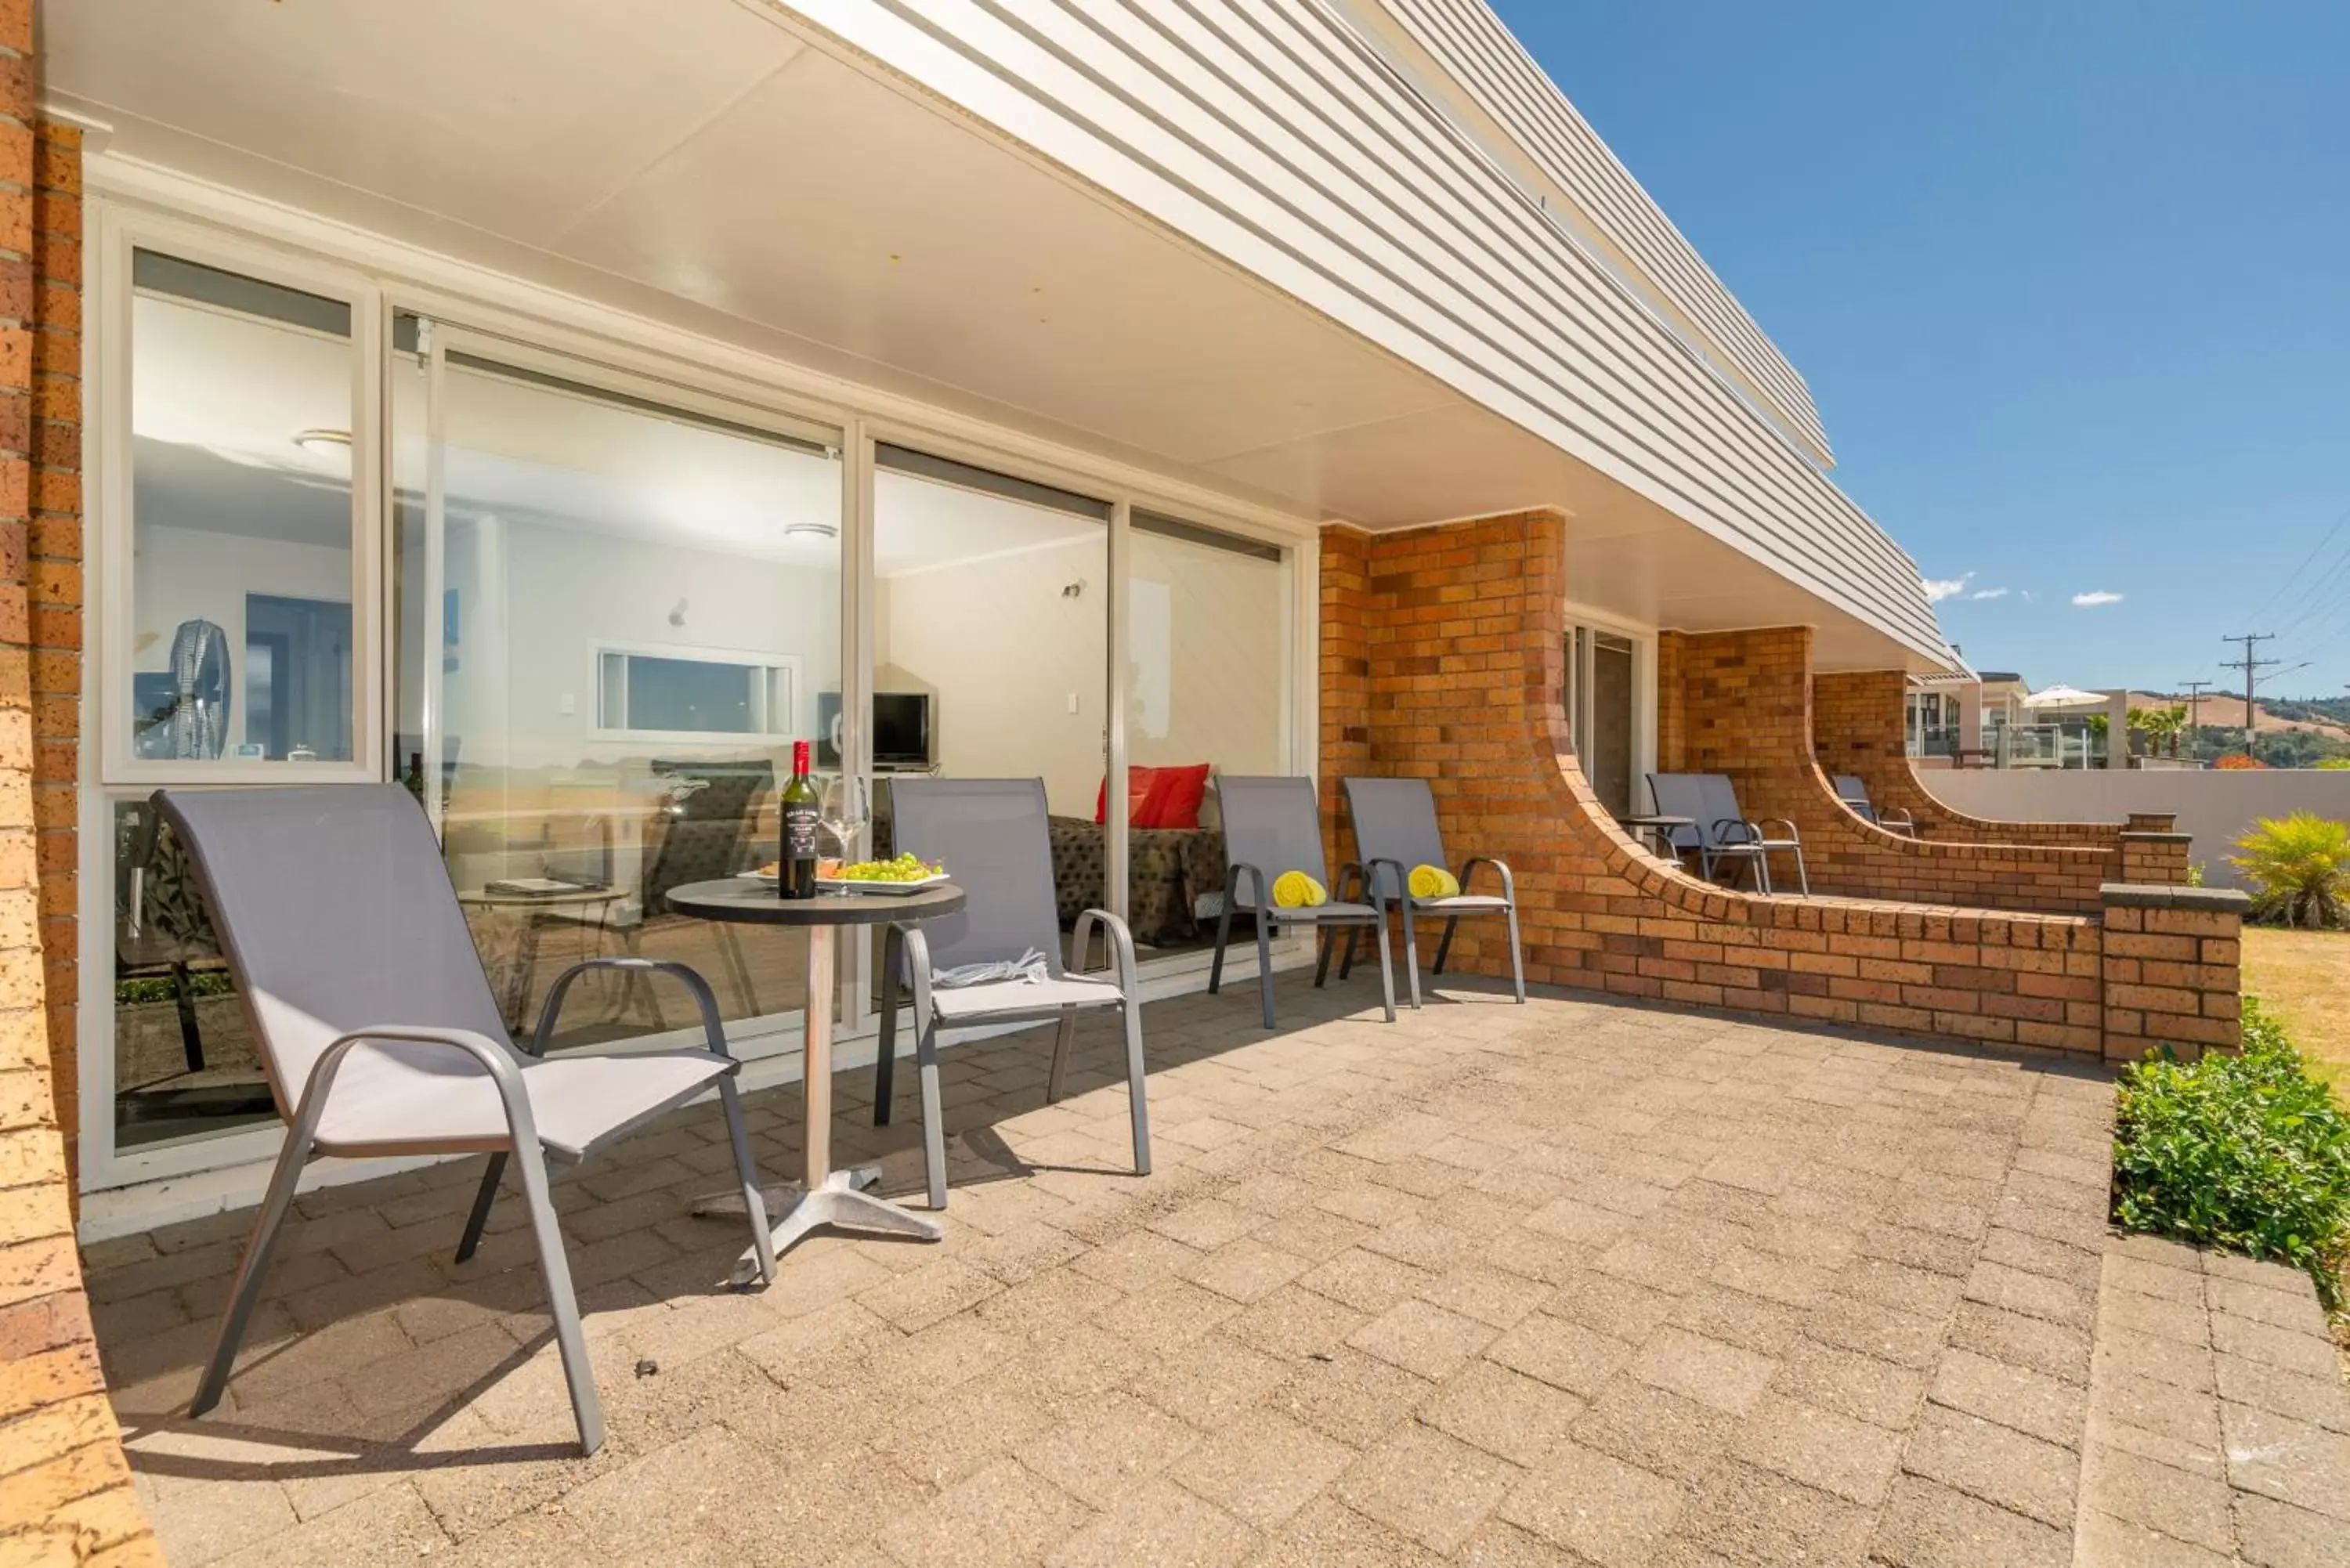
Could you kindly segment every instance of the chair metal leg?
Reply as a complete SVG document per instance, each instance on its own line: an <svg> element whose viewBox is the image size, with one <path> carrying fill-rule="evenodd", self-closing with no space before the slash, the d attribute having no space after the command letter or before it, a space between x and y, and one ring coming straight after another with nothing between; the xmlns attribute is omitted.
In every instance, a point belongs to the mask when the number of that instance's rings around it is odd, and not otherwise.
<svg viewBox="0 0 2350 1568"><path fill-rule="evenodd" d="M1397 1012L1394 980L1385 922L1381 918L1371 928L1373 940L1377 947L1379 960L1382 994L1385 1021L1391 1023L1397 1020Z"/></svg>
<svg viewBox="0 0 2350 1568"><path fill-rule="evenodd" d="M1260 973L1260 987L1263 1027L1269 1031L1275 1027L1273 970L1271 960L1271 929L1273 923L1266 909L1261 909L1257 913L1255 922L1255 935Z"/></svg>
<svg viewBox="0 0 2350 1568"><path fill-rule="evenodd" d="M1447 917L1431 968L1431 974L1440 975L1444 971L1458 926L1460 918L1456 915Z"/></svg>
<svg viewBox="0 0 2350 1568"><path fill-rule="evenodd" d="M491 1154L455 1256L455 1262L463 1263L470 1260L476 1251L499 1190L508 1158L504 1151Z"/></svg>
<svg viewBox="0 0 2350 1568"><path fill-rule="evenodd" d="M1797 845L1794 850L1799 881L1799 888L1804 896L1808 897L1808 879L1801 846Z"/></svg>
<svg viewBox="0 0 2350 1568"><path fill-rule="evenodd" d="M933 1210L941 1210L948 1205L942 1105L937 1057L937 1025L934 1020L924 1020L915 1040L921 1106L928 1202Z"/></svg>
<svg viewBox="0 0 2350 1568"><path fill-rule="evenodd" d="M776 1273L776 1261L763 1189L751 1147L735 1084L731 1076L719 1079L718 1089L749 1217L760 1282L772 1284Z"/></svg>
<svg viewBox="0 0 2350 1568"><path fill-rule="evenodd" d="M1229 938L1232 911L1232 895L1228 891L1225 902L1218 919L1215 945L1207 991L1211 995L1219 992Z"/></svg>
<svg viewBox="0 0 2350 1568"><path fill-rule="evenodd" d="M1056 1032L1045 1093L1046 1103L1055 1103L1063 1096L1066 1070L1073 1046L1076 1024L1077 1008L1070 1006L1062 1008Z"/></svg>
<svg viewBox="0 0 2350 1568"><path fill-rule="evenodd" d="M192 1073L204 1071L206 1064L202 1042L191 973L187 963L178 962L171 966L177 1019L182 1038L183 1056L187 1069Z"/></svg>
<svg viewBox="0 0 2350 1568"><path fill-rule="evenodd" d="M1408 891L1399 903L1409 1005L1416 1011L1421 1009L1422 1002L1419 979L1415 926L1410 897ZM1378 919L1380 936L1383 945L1385 938L1384 913Z"/></svg>
<svg viewBox="0 0 2350 1568"><path fill-rule="evenodd" d="M880 1013L874 1080L874 1126L888 1126L890 1120L895 1062L895 1042L899 1012L898 977L902 962L902 936L893 927L885 933L881 986Z"/></svg>
<svg viewBox="0 0 2350 1568"><path fill-rule="evenodd" d="M1510 946L1514 1002L1523 1005L1527 999L1518 913L1513 899L1506 907L1506 919Z"/></svg>
<svg viewBox="0 0 2350 1568"><path fill-rule="evenodd" d="M1773 893L1766 853L1759 852L1751 857L1757 888L1763 896L1769 896Z"/></svg>
<svg viewBox="0 0 2350 1568"><path fill-rule="evenodd" d="M234 1358L250 1320L278 1231L298 1186L300 1173L307 1161L317 1116L317 1109L306 1102L287 1135L237 1274L210 1361L190 1406L191 1417L201 1417L216 1406L228 1380Z"/></svg>
<svg viewBox="0 0 2350 1568"><path fill-rule="evenodd" d="M1129 994L1122 1007L1128 1069L1135 1170L1138 1175L1149 1175L1151 1168L1139 1000Z"/></svg>
<svg viewBox="0 0 2350 1568"><path fill-rule="evenodd" d="M1317 931L1317 959L1314 983L1317 990L1325 986L1330 963L1336 946L1337 933L1334 927ZM1342 969L1341 979L1345 975Z"/></svg>
<svg viewBox="0 0 2350 1568"><path fill-rule="evenodd" d="M1357 958L1360 929L1359 926L1350 926L1347 928L1342 958L1339 968L1339 977L1342 981L1350 977L1352 966ZM1332 936L1335 942L1336 933L1334 929Z"/></svg>
<svg viewBox="0 0 2350 1568"><path fill-rule="evenodd" d="M569 1394L579 1432L583 1455L591 1456L603 1445L606 1434L600 1404L584 1340L564 1241L552 1201L543 1151L534 1144L514 1150L529 1210ZM764 1201L754 1204L754 1221L764 1220Z"/></svg>

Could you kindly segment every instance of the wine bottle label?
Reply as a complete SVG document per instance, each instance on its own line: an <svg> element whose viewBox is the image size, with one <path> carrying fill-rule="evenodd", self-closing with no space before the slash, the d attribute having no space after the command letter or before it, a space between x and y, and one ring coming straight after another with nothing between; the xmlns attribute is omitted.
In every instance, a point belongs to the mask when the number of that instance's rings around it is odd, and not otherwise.
<svg viewBox="0 0 2350 1568"><path fill-rule="evenodd" d="M813 806L786 805L782 819L784 858L792 860L815 859L817 854L818 813Z"/></svg>

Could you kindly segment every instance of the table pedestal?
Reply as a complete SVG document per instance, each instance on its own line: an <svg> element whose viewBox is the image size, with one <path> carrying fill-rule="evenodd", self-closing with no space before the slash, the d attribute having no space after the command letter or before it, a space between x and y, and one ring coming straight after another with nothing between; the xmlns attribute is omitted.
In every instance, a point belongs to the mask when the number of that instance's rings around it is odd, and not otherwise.
<svg viewBox="0 0 2350 1568"><path fill-rule="evenodd" d="M819 923L807 926L807 988L804 1026L805 1181L798 1189L784 1187L764 1189L763 1199L773 1216L771 1233L776 1256L820 1226L936 1241L942 1237L941 1224L863 1191L879 1179L879 1167L833 1171L829 1147L832 1116L832 1045L837 994L837 925ZM746 1201L740 1192L714 1196L693 1206L695 1215L742 1214ZM747 1248L733 1274L738 1284L757 1277L756 1254Z"/></svg>

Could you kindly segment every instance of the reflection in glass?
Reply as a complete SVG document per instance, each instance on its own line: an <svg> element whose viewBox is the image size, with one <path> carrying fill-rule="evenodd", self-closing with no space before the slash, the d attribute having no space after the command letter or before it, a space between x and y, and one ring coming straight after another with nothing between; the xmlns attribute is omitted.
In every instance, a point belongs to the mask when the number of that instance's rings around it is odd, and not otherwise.
<svg viewBox="0 0 2350 1568"><path fill-rule="evenodd" d="M805 938L788 931L712 925L671 913L666 895L683 883L737 874L776 859L776 777L794 740L815 738L817 691L839 691L839 462L832 451L452 351L443 355L438 549L431 536L432 451L421 433L428 394L415 327L403 319L393 334L400 756L414 787L438 812L447 861L510 1028L526 1032L555 975L584 956L623 953L681 960L709 976L728 1020L797 1013L804 999ZM585 981L567 1001L558 1045L688 1029L696 1023L684 992L640 976Z"/></svg>
<svg viewBox="0 0 2350 1568"><path fill-rule="evenodd" d="M352 756L353 682L351 447L353 360L348 305L141 249L134 254L131 322L132 624L129 670L131 754L145 761L348 761Z"/></svg>
<svg viewBox="0 0 2350 1568"><path fill-rule="evenodd" d="M1132 516L1126 696L1132 823L1128 846L1128 919L1139 947L1167 952L1211 942L1224 870L1214 782L1222 774L1276 774L1287 771L1286 710L1293 635L1293 597L1286 557L1280 548L1142 511Z"/></svg>

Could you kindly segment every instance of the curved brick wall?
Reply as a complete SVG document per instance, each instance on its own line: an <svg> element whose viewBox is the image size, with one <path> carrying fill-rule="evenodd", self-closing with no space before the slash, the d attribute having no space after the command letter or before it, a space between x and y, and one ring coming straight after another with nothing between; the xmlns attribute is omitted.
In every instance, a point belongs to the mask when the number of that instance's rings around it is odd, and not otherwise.
<svg viewBox="0 0 2350 1568"><path fill-rule="evenodd" d="M1871 801L1882 809L1908 810L1924 835L1978 843L2117 847L2120 826L2111 823L2042 823L2003 822L1970 816L1947 805L1920 784L1907 752L1904 721L1907 679L1901 671L1815 673L1813 679L1814 742L1818 760L1826 773L1857 774L1868 786Z"/></svg>
<svg viewBox="0 0 2350 1568"><path fill-rule="evenodd" d="M1908 837L1870 825L1842 805L1814 755L1811 630L1797 627L1699 635L1667 633L1659 639L1659 683L1674 682L1681 692L1681 713L1674 732L1659 732L1659 761L1665 771L1719 773L1732 776L1748 816L1787 818L1799 828L1813 890L1866 898L2033 912L2096 913L2101 884L2119 879L2120 860L2110 834L2105 846L2039 845ZM1792 863L1784 857L1773 857L1773 885L1794 886ZM1898 733L1898 693L1893 710Z"/></svg>
<svg viewBox="0 0 2350 1568"><path fill-rule="evenodd" d="M1517 872L1530 979L1628 995L1849 1023L1935 1035L2097 1054L2102 1043L2101 925L2082 916L1748 895L1702 883L1651 855L1617 828L1579 772L1564 723L1565 545L1558 516L1530 512L1396 535L1326 528L1323 542L1322 774L1329 821L1339 822L1338 780L1349 772L1427 776L1435 789L1451 853L1495 855ZM1481 972L1502 971L1494 931L1466 925L1459 951ZM1808 735L1783 734L1789 758L1761 772L1751 756L1742 763L1760 783L1811 766ZM1667 722L1704 723L1709 701L1686 684L1666 699ZM1770 645L1781 652L1808 639L1799 632Z"/></svg>

